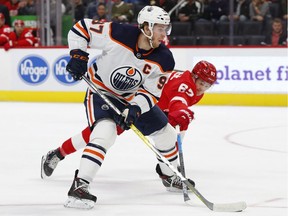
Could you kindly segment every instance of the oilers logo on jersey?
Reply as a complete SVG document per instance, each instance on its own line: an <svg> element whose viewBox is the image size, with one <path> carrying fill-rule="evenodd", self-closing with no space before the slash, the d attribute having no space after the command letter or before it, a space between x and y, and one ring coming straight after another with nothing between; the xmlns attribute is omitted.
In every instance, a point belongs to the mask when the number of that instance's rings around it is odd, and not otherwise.
<svg viewBox="0 0 288 216"><path fill-rule="evenodd" d="M125 66L116 69L112 72L110 80L111 83L114 88L120 91L124 91L131 90L137 87L141 84L142 80L142 76L140 71L137 69L129 66Z"/></svg>

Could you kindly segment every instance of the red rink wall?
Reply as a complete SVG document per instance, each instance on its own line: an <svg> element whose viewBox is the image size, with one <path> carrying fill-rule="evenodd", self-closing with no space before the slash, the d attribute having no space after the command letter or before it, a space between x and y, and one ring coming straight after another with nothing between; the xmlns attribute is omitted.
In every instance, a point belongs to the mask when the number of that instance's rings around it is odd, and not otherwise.
<svg viewBox="0 0 288 216"><path fill-rule="evenodd" d="M201 60L206 60L216 65L218 82L206 93L204 98L200 104L211 105L272 106L287 106L288 80L288 51L287 47L281 47L277 48L269 47L236 47L232 48L224 47L211 48L207 47L196 48L178 47L173 47L171 50L174 56L176 64L174 69L183 70L191 70L196 63ZM68 48L40 48L20 49L12 49L7 52L0 48L1 63L0 82L0 101L63 102L82 102L85 94L86 84L84 81L74 82L65 70L69 57L69 52ZM89 49L90 57L89 64L95 60L95 55L99 55L101 51L93 49Z"/></svg>

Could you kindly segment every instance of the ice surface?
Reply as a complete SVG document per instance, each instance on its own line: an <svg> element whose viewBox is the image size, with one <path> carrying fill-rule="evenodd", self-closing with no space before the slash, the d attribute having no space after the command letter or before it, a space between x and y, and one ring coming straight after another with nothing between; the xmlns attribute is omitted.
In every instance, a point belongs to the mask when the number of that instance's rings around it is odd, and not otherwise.
<svg viewBox="0 0 288 216"><path fill-rule="evenodd" d="M183 149L187 176L195 181L197 189L211 202L220 203L246 201L248 207L243 213L227 213L211 212L194 194L189 195L195 206L185 205L182 194L169 193L164 188L155 171L156 159L153 152L130 130L118 137L114 146L109 150L103 165L91 186L91 192L97 196L98 200L94 210L83 210L67 209L62 207L73 179L74 171L78 167L81 155L80 151L67 157L59 165L50 179L44 181L40 177L40 164L41 156L50 150L59 146L63 141L82 130L86 125L84 106L79 103L34 103L0 102L0 108L0 177L0 216L24 215L31 216L47 215L60 216L84 216L88 215L109 216L119 215L128 216L143 215L162 216L182 216L186 215L203 216L213 215L218 216L242 215L249 216L288 216L287 205L287 175L288 115L287 107L240 107L218 106L195 106L193 110L196 118L191 124L183 142Z"/></svg>

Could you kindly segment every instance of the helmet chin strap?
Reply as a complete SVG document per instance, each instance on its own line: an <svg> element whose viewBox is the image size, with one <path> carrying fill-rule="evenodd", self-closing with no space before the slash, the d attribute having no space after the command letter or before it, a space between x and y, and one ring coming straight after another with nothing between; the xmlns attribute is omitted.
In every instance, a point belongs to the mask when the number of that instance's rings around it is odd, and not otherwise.
<svg viewBox="0 0 288 216"><path fill-rule="evenodd" d="M151 28L149 26L149 29L151 33L151 35L149 36L145 33L143 29L141 29L141 30L144 35L144 36L148 38L149 44L152 49L154 49L153 43L152 42L153 32Z"/></svg>

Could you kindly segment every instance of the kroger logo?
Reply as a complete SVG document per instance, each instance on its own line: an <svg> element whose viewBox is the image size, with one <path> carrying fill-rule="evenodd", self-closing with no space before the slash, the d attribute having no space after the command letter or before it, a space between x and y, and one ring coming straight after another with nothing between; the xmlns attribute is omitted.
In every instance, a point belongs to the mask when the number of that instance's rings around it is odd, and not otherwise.
<svg viewBox="0 0 288 216"><path fill-rule="evenodd" d="M18 72L21 78L26 82L30 84L39 84L43 82L48 76L49 69L48 65L43 58L36 56L30 56L21 60L19 65L18 68Z"/></svg>
<svg viewBox="0 0 288 216"><path fill-rule="evenodd" d="M53 69L53 73L57 80L61 82L61 83L68 84L75 84L76 82L72 77L66 70L66 67L70 59L70 56L66 55L67 56L63 56L59 58L58 58L54 64Z"/></svg>

